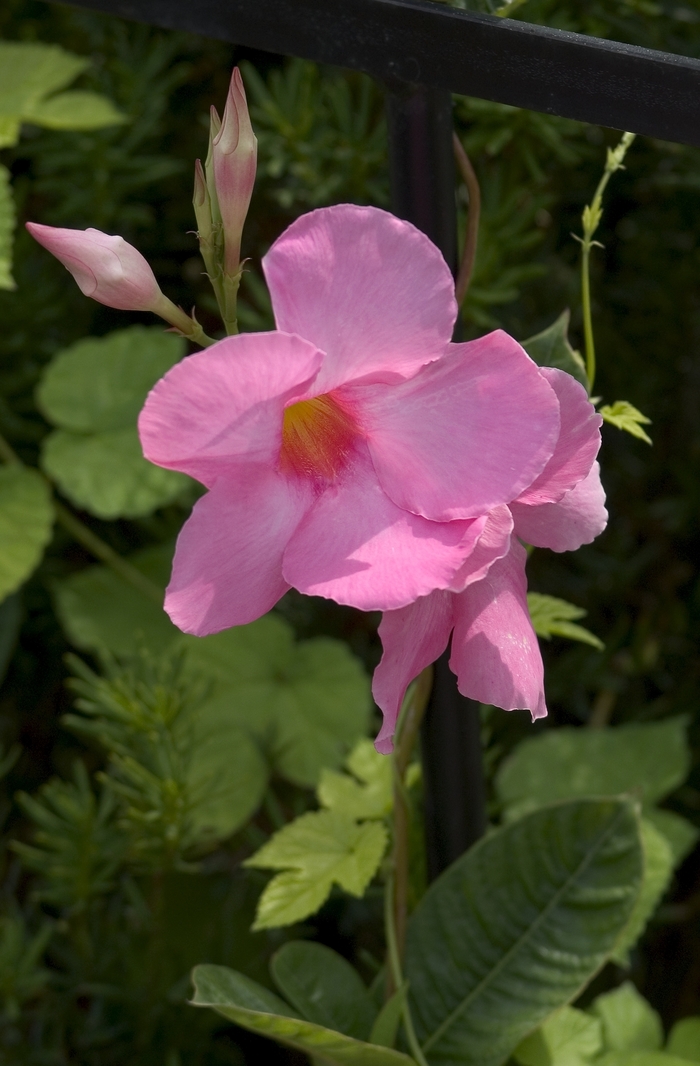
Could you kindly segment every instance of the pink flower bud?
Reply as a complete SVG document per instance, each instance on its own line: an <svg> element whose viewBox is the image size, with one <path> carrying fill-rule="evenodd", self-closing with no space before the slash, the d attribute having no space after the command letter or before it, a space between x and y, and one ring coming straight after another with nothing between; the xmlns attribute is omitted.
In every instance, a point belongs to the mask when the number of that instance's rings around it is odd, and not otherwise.
<svg viewBox="0 0 700 1066"><path fill-rule="evenodd" d="M96 229L78 230L54 227L28 222L26 227L32 236L58 259L71 273L84 294L107 306L123 310L147 311L159 308L164 298L152 270L144 257L121 237L106 234Z"/></svg>
<svg viewBox="0 0 700 1066"><path fill-rule="evenodd" d="M238 68L234 68L221 126L212 139L212 160L217 199L224 232L225 252L224 269L226 274L234 275L239 271L241 234L249 206L255 179L257 159L257 141L253 132L248 111L243 82Z"/></svg>

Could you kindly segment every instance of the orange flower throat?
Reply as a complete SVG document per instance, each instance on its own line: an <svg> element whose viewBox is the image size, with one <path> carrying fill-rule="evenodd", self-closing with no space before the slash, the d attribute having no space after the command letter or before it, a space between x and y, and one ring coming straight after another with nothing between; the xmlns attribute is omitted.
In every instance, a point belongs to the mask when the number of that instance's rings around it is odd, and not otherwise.
<svg viewBox="0 0 700 1066"><path fill-rule="evenodd" d="M312 399L301 401L290 406L284 410L280 464L282 470L333 482L347 462L360 431L351 417L330 395L323 395Z"/></svg>

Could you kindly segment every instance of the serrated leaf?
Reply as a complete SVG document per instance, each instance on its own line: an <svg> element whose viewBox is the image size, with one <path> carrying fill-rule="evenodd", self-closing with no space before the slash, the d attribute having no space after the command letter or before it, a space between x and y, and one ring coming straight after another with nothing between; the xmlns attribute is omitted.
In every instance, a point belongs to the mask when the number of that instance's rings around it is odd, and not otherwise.
<svg viewBox="0 0 700 1066"><path fill-rule="evenodd" d="M103 566L92 566L70 577L55 582L52 588L59 620L69 640L79 649L94 652L105 651L119 657L131 655L143 646L155 654L165 651L180 634L161 607L128 584L111 570ZM173 545L162 545L133 553L127 560L157 584L165 588L169 576Z"/></svg>
<svg viewBox="0 0 700 1066"><path fill-rule="evenodd" d="M586 611L562 599L548 595L531 592L526 595L533 628L538 636L549 640L553 636L558 636L588 644L599 650L604 650L604 644L598 637L583 627L575 624L574 620L585 617Z"/></svg>
<svg viewBox="0 0 700 1066"><path fill-rule="evenodd" d="M4 166L0 166L0 290L14 290L16 286L12 274L12 261L13 239L15 223L15 208L10 181L10 173ZM0 137L0 147L2 142Z"/></svg>
<svg viewBox="0 0 700 1066"><path fill-rule="evenodd" d="M670 810L654 808L650 808L645 812L645 816L666 839L672 851L674 866L678 866L694 848L700 836L700 830L685 818Z"/></svg>
<svg viewBox="0 0 700 1066"><path fill-rule="evenodd" d="M323 767L341 766L348 749L367 731L370 707L369 681L361 665L343 643L324 637L296 643L291 627L278 616L268 615L246 626L240 626L206 638L181 637L181 645L187 649L188 660L194 670L210 679L215 686L211 711L226 720L234 720L250 728L278 773L298 786L315 787Z"/></svg>
<svg viewBox="0 0 700 1066"><path fill-rule="evenodd" d="M270 928L292 924L316 912L327 899L335 883L350 894L360 898L379 867L388 843L388 835L384 826L376 822L360 823L330 810L306 813L280 830L254 855L246 861L246 866L285 871L272 878L259 900L255 929Z"/></svg>
<svg viewBox="0 0 700 1066"><path fill-rule="evenodd" d="M550 327L522 342L522 346L537 365L557 368L568 373L581 383L588 392L589 386L584 363L578 351L574 350L568 340L568 332L570 313L567 308Z"/></svg>
<svg viewBox="0 0 700 1066"><path fill-rule="evenodd" d="M666 1049L668 1053L693 1062L700 1062L700 1017L688 1017L676 1022L671 1030Z"/></svg>
<svg viewBox="0 0 700 1066"><path fill-rule="evenodd" d="M690 769L690 754L686 737L687 724L685 718L674 718L658 723L638 723L602 730L565 727L545 732L521 743L499 769L495 783L498 796L509 819L547 803L587 795L615 795L627 792L639 793L646 807L660 800L684 781Z"/></svg>
<svg viewBox="0 0 700 1066"><path fill-rule="evenodd" d="M273 978L279 990L299 1013L309 1021L367 1042L377 1012L368 990L355 969L341 956L322 944L304 941L292 941L285 944L272 958L270 967Z"/></svg>
<svg viewBox="0 0 700 1066"><path fill-rule="evenodd" d="M243 975L219 966L199 965L193 972L195 992L192 1002L194 1006L211 1007L228 1019L254 1032L270 1037L278 1042L304 1052L319 1061L342 1066L415 1066L414 1060L398 1051L368 1044L296 1017L283 1001Z"/></svg>
<svg viewBox="0 0 700 1066"><path fill-rule="evenodd" d="M42 450L42 467L74 504L103 519L144 516L177 498L191 483L187 476L152 465L143 456L136 428L136 419L150 388L184 353L184 340L155 328L136 326L98 338L86 339L57 354L46 369L36 393L38 405L49 421L58 428L45 439Z"/></svg>
<svg viewBox="0 0 700 1066"><path fill-rule="evenodd" d="M144 458L136 428L130 427L83 436L56 429L42 443L41 465L46 474L54 481L60 490L74 505L102 519L131 518L146 516L177 499L190 486L190 479L183 474L156 466Z"/></svg>
<svg viewBox="0 0 700 1066"><path fill-rule="evenodd" d="M628 801L583 800L542 809L484 837L434 882L409 919L405 967L414 1025L427 1060L444 1066L500 1066L529 1032L578 994L607 959L630 916L642 881L642 855L635 807Z"/></svg>
<svg viewBox="0 0 700 1066"><path fill-rule="evenodd" d="M364 737L357 744L348 758L346 765L352 776L324 768L321 773L317 792L320 803L328 809L337 811L357 820L383 818L391 812L393 801L393 771L391 759L376 752L372 741Z"/></svg>
<svg viewBox="0 0 700 1066"><path fill-rule="evenodd" d="M56 114L63 116L61 126L55 126L56 115L52 113L48 97L67 86L90 65L90 61L68 52L56 45L1 41L0 47L0 147L9 146L17 142L21 122L26 121L63 129L91 129L125 120L106 98L93 93L61 94L69 97L73 95L93 98L93 120L89 126L84 125L86 114L85 103L76 107L76 125L68 124L68 113L64 105L59 103ZM49 121L44 123L42 113L47 104ZM99 122L97 106L102 108Z"/></svg>
<svg viewBox="0 0 700 1066"><path fill-rule="evenodd" d="M22 117L26 121L55 130L64 130L87 131L125 123L128 119L107 98L98 93L87 91L67 91L40 102L26 110Z"/></svg>
<svg viewBox="0 0 700 1066"><path fill-rule="evenodd" d="M550 1017L536 1031L524 1039L513 1052L513 1056L521 1066L587 1066L602 1048L602 1030L600 1020L572 1007L565 1006Z"/></svg>
<svg viewBox="0 0 700 1066"><path fill-rule="evenodd" d="M642 818L640 826L644 860L644 875L641 889L630 920L619 941L612 956L613 961L624 967L629 965L629 952L641 936L655 911L669 884L673 874L674 860L672 849L666 839L647 818Z"/></svg>
<svg viewBox="0 0 700 1066"><path fill-rule="evenodd" d="M605 422L614 425L618 428L627 432L651 445L652 441L646 432L642 429L642 425L651 424L651 420L645 416L628 401L617 401L612 405L606 405L600 408L599 412Z"/></svg>
<svg viewBox="0 0 700 1066"><path fill-rule="evenodd" d="M602 1026L604 1047L606 1051L656 1051L661 1048L663 1041L663 1029L659 1015L639 993L631 982L626 982L618 988L597 997L589 1008L592 1015L600 1019Z"/></svg>
<svg viewBox="0 0 700 1066"><path fill-rule="evenodd" d="M54 518L50 491L43 478L35 471L17 464L0 467L0 601L12 593L29 577L41 560L45 548L51 538Z"/></svg>

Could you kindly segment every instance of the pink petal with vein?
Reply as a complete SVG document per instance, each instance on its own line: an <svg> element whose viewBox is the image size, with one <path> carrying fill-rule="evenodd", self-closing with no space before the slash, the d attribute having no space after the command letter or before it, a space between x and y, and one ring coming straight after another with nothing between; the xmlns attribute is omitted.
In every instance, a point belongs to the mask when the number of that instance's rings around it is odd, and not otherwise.
<svg viewBox="0 0 700 1066"><path fill-rule="evenodd" d="M430 240L410 224L375 208L340 205L308 213L295 221L269 250L263 262L278 329L302 336L328 354L314 388L314 394L327 392L346 382L369 376L376 380L393 381L414 374L419 367L439 357L449 341L457 312L452 276L440 252Z"/></svg>
<svg viewBox="0 0 700 1066"><path fill-rule="evenodd" d="M216 482L211 490L197 502L178 538L171 581L166 591L165 608L175 625L186 632L201 636L253 621L271 609L289 587L282 575L282 555L290 536L312 502L312 490L308 483L298 479L288 479L261 465L238 468L237 473Z"/></svg>
<svg viewBox="0 0 700 1066"><path fill-rule="evenodd" d="M139 433L146 458L158 465L184 472L209 486L225 471L241 462L256 462L276 465L279 457L284 406L305 392L317 373L324 355L301 338L281 333L258 333L230 337L177 363L151 390L139 418Z"/></svg>
<svg viewBox="0 0 700 1066"><path fill-rule="evenodd" d="M361 447L353 463L336 483L328 486L292 536L284 556L283 571L286 580L301 592L324 597L365 610L390 610L403 607L418 597L447 586L477 541L482 526L477 522L434 523L396 507L386 495L380 485L365 449Z"/></svg>
<svg viewBox="0 0 700 1066"><path fill-rule="evenodd" d="M538 478L519 497L519 503L536 504L556 502L588 474L599 450L601 441L600 430L602 419L591 403L583 386L567 373L554 368L541 368L540 372L546 379L554 390L560 403L561 429L553 455Z"/></svg>
<svg viewBox="0 0 700 1066"><path fill-rule="evenodd" d="M605 493L600 480L600 466L595 461L590 473L557 503L530 506L517 502L511 505L517 535L528 543L541 547L546 547L558 552L576 550L582 545L592 542L606 527L608 515L605 505Z"/></svg>
<svg viewBox="0 0 700 1066"><path fill-rule="evenodd" d="M396 504L437 522L478 516L517 497L541 473L552 454L560 430L559 405L555 392L517 342L500 330L472 342L450 346L446 358L423 368L413 379L393 385L376 384L344 390L352 396L382 486Z"/></svg>
<svg viewBox="0 0 700 1066"><path fill-rule="evenodd" d="M547 714L543 685L543 665L537 638L532 627L526 600L525 549L515 540L507 556L493 564L483 580L468 587L465 592L454 598L454 621L450 666L457 675L459 690L467 697L508 710L529 709L534 720Z"/></svg>
<svg viewBox="0 0 700 1066"><path fill-rule="evenodd" d="M476 545L450 583L450 591L460 593L469 585L480 580L485 576L493 562L507 555L510 547L511 534L513 530L513 519L509 508L501 504L482 519L483 525Z"/></svg>
<svg viewBox="0 0 700 1066"><path fill-rule="evenodd" d="M377 751L386 755L393 750L393 738L400 709L408 685L427 666L439 657L447 646L453 623L453 604L455 597L446 592L436 591L402 609L384 613L378 632L384 649L382 659L375 671L373 681L373 695L384 716L383 724L375 741Z"/></svg>

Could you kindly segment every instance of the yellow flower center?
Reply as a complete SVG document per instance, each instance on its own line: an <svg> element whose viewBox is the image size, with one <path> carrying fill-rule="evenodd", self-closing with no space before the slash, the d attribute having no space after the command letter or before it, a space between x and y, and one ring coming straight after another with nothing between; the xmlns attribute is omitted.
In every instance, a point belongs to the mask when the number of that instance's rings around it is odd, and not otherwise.
<svg viewBox="0 0 700 1066"><path fill-rule="evenodd" d="M301 401L286 408L284 412L280 464L283 470L319 479L334 480L346 464L360 431L351 416L329 395L323 395L312 399Z"/></svg>

